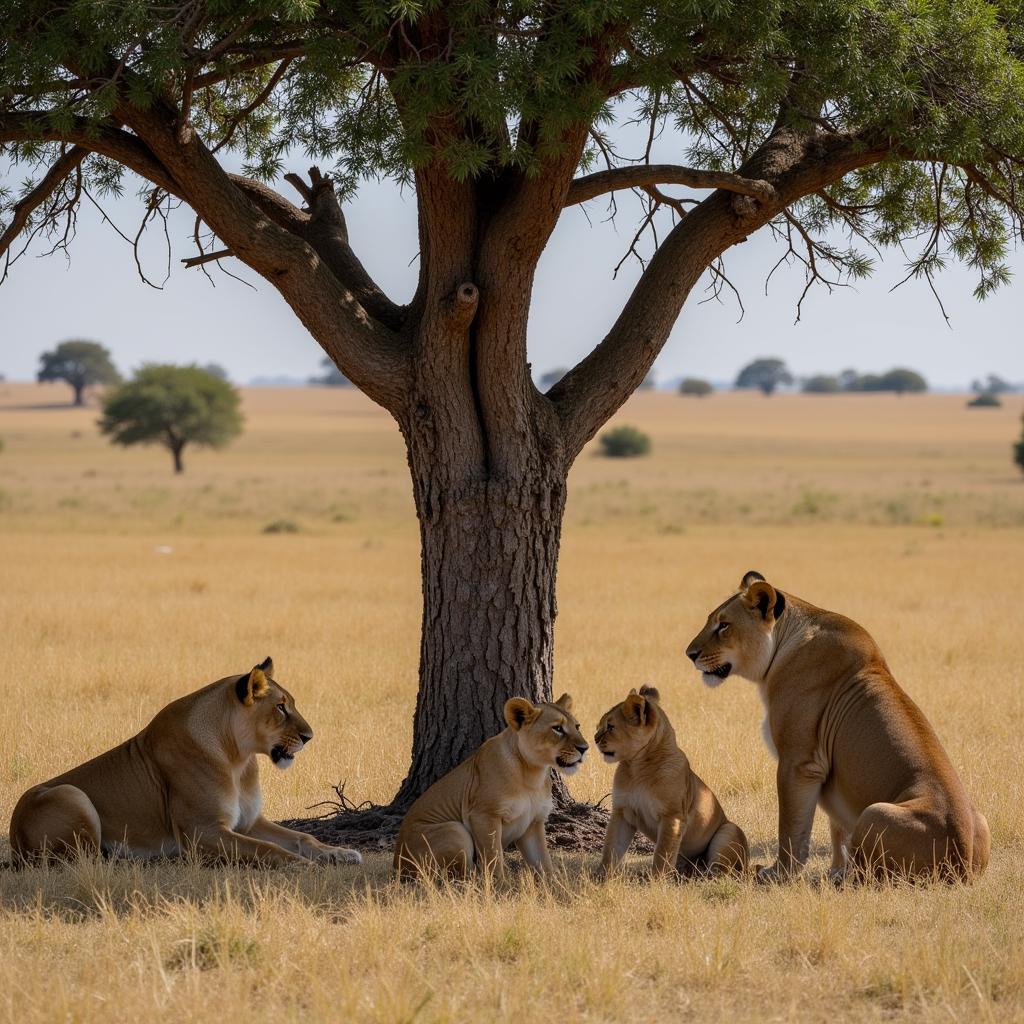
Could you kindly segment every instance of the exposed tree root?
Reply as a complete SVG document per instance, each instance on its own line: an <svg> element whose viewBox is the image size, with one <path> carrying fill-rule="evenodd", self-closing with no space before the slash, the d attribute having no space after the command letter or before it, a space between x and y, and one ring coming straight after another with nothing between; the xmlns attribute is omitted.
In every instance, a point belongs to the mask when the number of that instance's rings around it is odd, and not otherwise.
<svg viewBox="0 0 1024 1024"><path fill-rule="evenodd" d="M367 801L356 804L345 794L345 783L334 787L337 797L313 808L324 807L324 814L315 817L295 819L282 822L288 827L304 831L329 844L347 846L370 851L388 851L392 849L404 813L390 805L375 805ZM599 852L602 847L609 814L602 801L595 804L573 802L554 809L548 819L546 829L549 847L562 850L578 850ZM645 851L652 849L645 839L638 837L635 848Z"/></svg>

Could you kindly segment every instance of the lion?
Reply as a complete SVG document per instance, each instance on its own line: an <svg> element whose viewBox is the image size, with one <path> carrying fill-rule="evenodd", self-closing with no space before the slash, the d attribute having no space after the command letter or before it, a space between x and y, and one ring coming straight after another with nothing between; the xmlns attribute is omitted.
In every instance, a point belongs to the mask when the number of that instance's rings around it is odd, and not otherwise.
<svg viewBox="0 0 1024 1024"><path fill-rule="evenodd" d="M608 711L600 720L594 741L607 763L617 763L612 790L612 812L606 832L601 868L605 875L617 869L638 830L655 843L653 870L656 877L679 871L683 875L745 872L750 852L744 831L726 817L717 797L694 771L677 743L674 730L660 703L659 690L645 685L638 692L633 688L625 700Z"/></svg>
<svg viewBox="0 0 1024 1024"><path fill-rule="evenodd" d="M853 869L867 875L968 879L985 871L990 854L990 833L985 817L973 807L967 792L925 715L895 680L877 645L860 624L777 590L758 571L745 574L738 591L713 610L686 652L709 686L717 686L733 673L756 683L767 713L761 732L776 761L779 814L778 853L775 863L757 872L763 882L799 875L808 859L813 818L817 805L829 816L832 847L830 877L839 882Z"/></svg>
<svg viewBox="0 0 1024 1024"><path fill-rule="evenodd" d="M507 728L481 745L477 751L427 789L412 805L400 825L394 856L394 868L401 879L438 875L464 879L475 869L503 880L505 876L504 849L514 843L527 864L539 874L551 874L552 866L546 843L545 822L551 810L551 769L570 775L579 769L588 747L572 714L572 698L564 693L556 702L536 704L522 698L510 698L503 707Z"/></svg>
<svg viewBox="0 0 1024 1024"><path fill-rule="evenodd" d="M359 852L325 844L312 837L267 820L262 814L257 755L266 753L281 770L290 766L296 754L312 739L312 730L296 708L293 697L273 679L273 663L269 657L249 672L225 677L165 706L139 734L64 774L29 789L17 803L11 819L10 838L16 863L67 859L82 853L145 859L177 855L191 848L203 855L281 866L311 862L361 863Z"/></svg>

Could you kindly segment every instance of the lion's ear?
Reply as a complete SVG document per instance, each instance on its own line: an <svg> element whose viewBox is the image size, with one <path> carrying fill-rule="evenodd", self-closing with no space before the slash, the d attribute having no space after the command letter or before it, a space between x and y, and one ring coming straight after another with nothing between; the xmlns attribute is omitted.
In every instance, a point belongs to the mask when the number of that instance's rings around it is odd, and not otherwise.
<svg viewBox="0 0 1024 1024"><path fill-rule="evenodd" d="M535 707L529 700L518 698L509 698L504 707L504 717L508 726L517 731L527 724L535 719L540 712L539 708Z"/></svg>
<svg viewBox="0 0 1024 1024"><path fill-rule="evenodd" d="M573 701L571 697L568 693L563 693L554 704L559 707L564 711L571 712L573 704Z"/></svg>
<svg viewBox="0 0 1024 1024"><path fill-rule="evenodd" d="M241 675L236 684L236 694L240 702L246 706L252 706L256 701L266 696L270 688L266 673L261 665L253 668L250 673Z"/></svg>
<svg viewBox="0 0 1024 1024"><path fill-rule="evenodd" d="M623 703L623 712L627 721L634 725L641 726L647 724L649 713L647 699L643 696L634 692L629 695Z"/></svg>
<svg viewBox="0 0 1024 1024"><path fill-rule="evenodd" d="M752 583L759 581L765 581L765 577L759 572L755 570L751 570L744 575L740 583L739 588L741 591L745 591L750 587Z"/></svg>
<svg viewBox="0 0 1024 1024"><path fill-rule="evenodd" d="M764 580L751 582L742 599L748 607L757 609L763 620L768 621L770 616L773 621L780 617L785 607L785 597Z"/></svg>
<svg viewBox="0 0 1024 1024"><path fill-rule="evenodd" d="M645 684L640 687L639 694L642 696L651 700L660 701L660 692L653 686Z"/></svg>
<svg viewBox="0 0 1024 1024"><path fill-rule="evenodd" d="M257 667L262 670L267 677L273 678L275 674L274 669L274 664L271 657L267 656Z"/></svg>

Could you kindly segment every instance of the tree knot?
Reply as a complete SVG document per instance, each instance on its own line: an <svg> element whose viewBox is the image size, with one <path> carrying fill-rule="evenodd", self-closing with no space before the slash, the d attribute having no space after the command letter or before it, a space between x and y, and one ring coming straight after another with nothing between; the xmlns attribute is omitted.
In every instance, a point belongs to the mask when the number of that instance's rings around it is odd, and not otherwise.
<svg viewBox="0 0 1024 1024"><path fill-rule="evenodd" d="M447 314L452 326L457 329L463 329L468 328L476 313L479 301L479 291L476 285L470 282L463 282L457 286L447 303Z"/></svg>

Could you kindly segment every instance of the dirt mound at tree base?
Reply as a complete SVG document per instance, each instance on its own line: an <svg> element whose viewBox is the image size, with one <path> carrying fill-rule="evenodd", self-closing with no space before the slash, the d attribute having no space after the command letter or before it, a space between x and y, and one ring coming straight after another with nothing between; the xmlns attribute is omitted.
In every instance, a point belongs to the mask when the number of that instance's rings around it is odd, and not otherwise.
<svg viewBox="0 0 1024 1024"><path fill-rule="evenodd" d="M313 807L325 806L327 810L322 816L287 820L282 825L306 832L328 844L352 847L366 851L391 851L404 813L388 805L374 805L368 802L356 804L347 797L342 784L334 788L338 798ZM546 830L549 847L562 850L586 850L599 852L602 848L609 815L601 801L597 804L573 802L553 810L547 821ZM653 848L645 838L638 836L633 848L649 853Z"/></svg>

